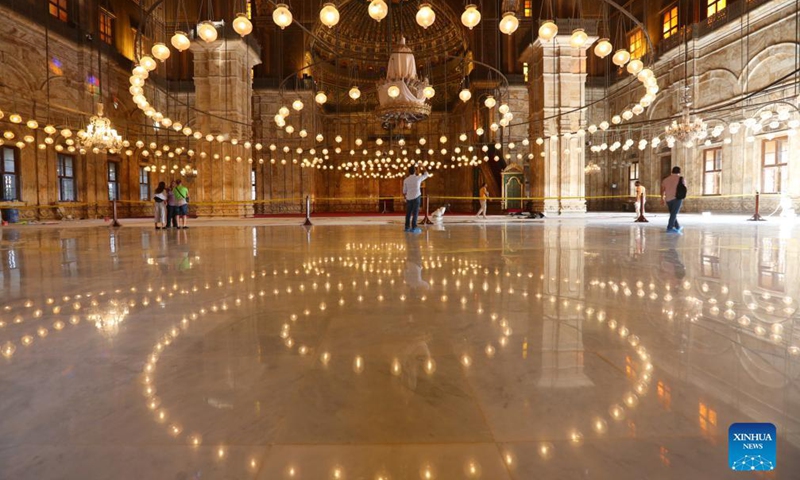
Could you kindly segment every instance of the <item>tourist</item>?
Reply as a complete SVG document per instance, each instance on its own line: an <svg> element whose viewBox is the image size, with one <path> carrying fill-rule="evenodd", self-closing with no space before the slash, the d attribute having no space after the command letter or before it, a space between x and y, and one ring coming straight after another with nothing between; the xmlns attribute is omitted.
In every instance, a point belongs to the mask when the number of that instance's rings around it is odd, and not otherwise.
<svg viewBox="0 0 800 480"><path fill-rule="evenodd" d="M482 214L484 219L486 219L487 204L488 196L489 196L487 184L483 182L480 188L479 192L479 196L480 208L476 216L476 217L480 217Z"/></svg>
<svg viewBox="0 0 800 480"><path fill-rule="evenodd" d="M646 189L638 179L635 183L635 206L636 218L639 219L640 215L644 215L644 208L646 200Z"/></svg>
<svg viewBox="0 0 800 480"><path fill-rule="evenodd" d="M412 165L409 169L409 176L404 179L403 186L403 195L406 201L405 232L416 233L421 233L421 229L417 228L417 222L419 210L421 202L421 183L431 176L426 171L421 175L416 175L416 167Z"/></svg>
<svg viewBox="0 0 800 480"><path fill-rule="evenodd" d="M176 215L178 218L178 229L187 229L186 221L188 213L188 205L189 195L188 188L182 185L182 180L178 179L175 183L177 183L173 191L173 194L175 198L176 207Z"/></svg>
<svg viewBox="0 0 800 480"><path fill-rule="evenodd" d="M154 210L155 230L167 228L167 222L166 209L168 197L166 190L165 182L161 181L158 185L153 199L154 201Z"/></svg>
<svg viewBox="0 0 800 480"><path fill-rule="evenodd" d="M686 196L687 188L684 178L681 174L681 167L675 166L672 170L672 174L662 180L661 191L662 204L665 203L669 211L669 220L666 228L667 233L681 233L683 229L679 224L677 217Z"/></svg>
<svg viewBox="0 0 800 480"><path fill-rule="evenodd" d="M166 228L177 228L176 202L174 195L175 182L176 181L172 180L169 185L167 192L167 223Z"/></svg>

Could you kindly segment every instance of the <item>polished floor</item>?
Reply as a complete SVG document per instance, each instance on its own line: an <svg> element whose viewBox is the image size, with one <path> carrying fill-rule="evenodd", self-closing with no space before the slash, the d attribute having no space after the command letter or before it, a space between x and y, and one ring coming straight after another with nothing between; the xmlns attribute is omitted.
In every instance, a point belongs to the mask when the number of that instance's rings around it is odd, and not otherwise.
<svg viewBox="0 0 800 480"><path fill-rule="evenodd" d="M633 224L630 217L608 215L509 223L455 218L420 235L405 235L396 218L341 225L248 225L248 221L197 223L185 231L154 231L143 221L117 229L69 226L3 228L0 256L0 479L539 479L800 479L800 224L686 217L684 236L664 235L663 217L648 225ZM728 470L727 426L740 421L774 422L779 434L777 470L760 476Z"/></svg>

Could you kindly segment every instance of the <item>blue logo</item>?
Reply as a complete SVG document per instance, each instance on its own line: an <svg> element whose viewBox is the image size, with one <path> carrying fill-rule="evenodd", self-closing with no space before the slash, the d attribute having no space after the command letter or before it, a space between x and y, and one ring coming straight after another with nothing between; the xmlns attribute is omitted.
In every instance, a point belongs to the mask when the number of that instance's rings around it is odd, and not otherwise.
<svg viewBox="0 0 800 480"><path fill-rule="evenodd" d="M776 434L776 427L770 423L735 423L730 426L728 442L729 452L729 467L735 471L771 471L775 469L777 452L776 445L777 441Z"/></svg>

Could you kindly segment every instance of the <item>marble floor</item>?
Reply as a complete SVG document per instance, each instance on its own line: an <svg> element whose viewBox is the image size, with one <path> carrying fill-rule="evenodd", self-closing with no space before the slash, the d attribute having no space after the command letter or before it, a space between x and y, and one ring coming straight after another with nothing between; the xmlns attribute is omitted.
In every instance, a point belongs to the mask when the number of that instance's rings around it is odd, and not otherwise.
<svg viewBox="0 0 800 480"><path fill-rule="evenodd" d="M404 234L397 218L346 220L304 228L293 221L199 221L186 231L154 231L145 220L114 230L97 225L2 228L0 248L0 479L392 479L800 479L800 225L685 216L685 235L666 236L662 218L645 225L631 223L630 216L591 216L523 222L488 221L455 217L418 235ZM773 422L779 431L777 469L761 476L728 469L727 431L734 422Z"/></svg>

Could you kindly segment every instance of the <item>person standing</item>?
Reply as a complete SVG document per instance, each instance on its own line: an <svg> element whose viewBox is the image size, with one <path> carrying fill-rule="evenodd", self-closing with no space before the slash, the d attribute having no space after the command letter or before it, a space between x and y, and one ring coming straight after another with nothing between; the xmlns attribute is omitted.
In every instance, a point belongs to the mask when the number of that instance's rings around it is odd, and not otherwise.
<svg viewBox="0 0 800 480"><path fill-rule="evenodd" d="M669 211L669 220L666 228L667 233L681 233L683 229L679 224L677 217L687 193L687 188L684 177L681 174L681 168L677 166L673 167L671 175L662 180L661 191L662 204L666 204Z"/></svg>
<svg viewBox="0 0 800 480"><path fill-rule="evenodd" d="M487 203L488 198L489 194L487 185L484 181L480 188L479 192L479 196L480 208L476 216L476 217L480 217L482 215L484 219L486 219Z"/></svg>
<svg viewBox="0 0 800 480"><path fill-rule="evenodd" d="M188 205L189 195L188 188L182 185L182 180L178 179L175 187L173 191L173 194L175 198L176 208L176 215L178 218L178 229L187 229L186 221L188 213Z"/></svg>
<svg viewBox="0 0 800 480"><path fill-rule="evenodd" d="M167 229L167 220L166 209L168 197L166 190L165 182L159 182L159 183L154 196L154 211L155 229Z"/></svg>
<svg viewBox="0 0 800 480"><path fill-rule="evenodd" d="M403 195L406 201L405 232L417 233L421 233L421 229L417 228L417 222L419 210L421 202L421 183L431 176L426 171L421 175L416 175L416 166L409 166L409 176L404 179L403 186Z"/></svg>
<svg viewBox="0 0 800 480"><path fill-rule="evenodd" d="M640 215L644 215L644 208L646 200L646 188L642 185L640 181L635 181L635 206L636 218L639 219Z"/></svg>
<svg viewBox="0 0 800 480"><path fill-rule="evenodd" d="M176 201L174 195L175 181L173 180L169 183L169 187L167 190L167 224L165 228L177 228Z"/></svg>

